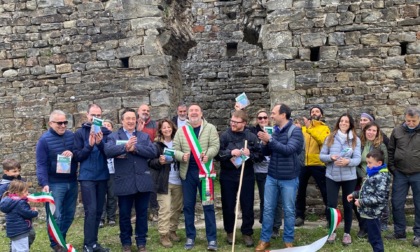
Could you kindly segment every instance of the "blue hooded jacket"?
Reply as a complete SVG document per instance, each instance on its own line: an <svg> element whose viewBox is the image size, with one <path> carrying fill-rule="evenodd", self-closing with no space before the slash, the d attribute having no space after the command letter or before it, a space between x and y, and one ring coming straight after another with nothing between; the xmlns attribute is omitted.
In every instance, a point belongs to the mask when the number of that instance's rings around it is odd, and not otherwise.
<svg viewBox="0 0 420 252"><path fill-rule="evenodd" d="M105 156L104 150L104 146L108 135L113 133L104 127L100 127L103 134L103 138L100 144L95 144L92 146L89 145L89 137L91 130L91 123L84 123L80 129L75 132L74 143L74 152L73 152L75 160L80 163L79 180L88 180L92 181L109 180L109 173L106 155Z"/></svg>
<svg viewBox="0 0 420 252"><path fill-rule="evenodd" d="M31 210L29 204L27 203L27 199L14 196L6 196L1 200L0 205L0 210L6 214L6 231L7 237L12 238L29 232L32 226L31 219L38 216L38 212Z"/></svg>

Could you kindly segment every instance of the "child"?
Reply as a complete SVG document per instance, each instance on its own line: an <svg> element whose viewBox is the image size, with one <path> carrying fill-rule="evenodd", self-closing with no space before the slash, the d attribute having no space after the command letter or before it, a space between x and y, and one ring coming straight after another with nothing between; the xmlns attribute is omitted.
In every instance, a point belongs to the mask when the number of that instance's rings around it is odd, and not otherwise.
<svg viewBox="0 0 420 252"><path fill-rule="evenodd" d="M387 205L387 197L389 193L390 179L390 175L388 171L387 166L384 162L384 153L380 150L374 149L366 155L367 169L367 177L360 190L348 195L346 199L350 202L354 200L354 204L356 205L361 216L366 219L366 224L368 235L368 240L372 247L374 252L384 251L383 241L381 235L381 222L380 220L383 208Z"/></svg>
<svg viewBox="0 0 420 252"><path fill-rule="evenodd" d="M1 200L4 194L9 188L10 184L12 180L20 180L24 181L24 180L20 175L21 169L21 165L17 160L13 159L7 159L2 162L3 167L3 171L4 173L1 180L0 181L0 200ZM31 246L35 239L35 232L33 228L31 228L29 235L29 247Z"/></svg>
<svg viewBox="0 0 420 252"><path fill-rule="evenodd" d="M117 198L114 194L114 176L115 172L114 165L114 159L112 158L108 158L110 159L107 159L110 177L107 183L106 202L104 205L104 207L101 219L99 226L101 228L104 226L105 222L105 217L107 214L108 224L109 226L113 226L117 223L115 221L117 205ZM113 125L112 121L108 120L104 120L103 125L103 126L107 128L108 130L113 131Z"/></svg>
<svg viewBox="0 0 420 252"><path fill-rule="evenodd" d="M34 209L32 211L27 201L28 189L28 185L24 181L15 179L11 181L10 185L3 198L0 203L0 210L6 214L6 234L11 240L11 251L13 252L22 251L29 252L29 234L32 228L31 219L38 216L38 212Z"/></svg>

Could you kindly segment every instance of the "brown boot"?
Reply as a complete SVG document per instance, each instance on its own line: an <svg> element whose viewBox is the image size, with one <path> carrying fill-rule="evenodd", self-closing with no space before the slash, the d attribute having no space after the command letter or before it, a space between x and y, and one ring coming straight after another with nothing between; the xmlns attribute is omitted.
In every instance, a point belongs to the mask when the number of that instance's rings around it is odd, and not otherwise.
<svg viewBox="0 0 420 252"><path fill-rule="evenodd" d="M160 242L162 245L163 246L166 248L171 248L173 245L169 237L169 234L163 234L165 235L160 235Z"/></svg>
<svg viewBox="0 0 420 252"><path fill-rule="evenodd" d="M232 245L233 241L233 233L227 233L226 240L228 244Z"/></svg>
<svg viewBox="0 0 420 252"><path fill-rule="evenodd" d="M252 247L254 246L254 242L252 236L248 235L243 235L243 239L246 246L247 247Z"/></svg>
<svg viewBox="0 0 420 252"><path fill-rule="evenodd" d="M266 250L270 247L270 242L265 242L261 240L260 240L256 248L255 247L255 252L264 252Z"/></svg>
<svg viewBox="0 0 420 252"><path fill-rule="evenodd" d="M170 240L171 240L175 242L179 242L181 239L177 236L176 231L171 231L170 230L169 235Z"/></svg>
<svg viewBox="0 0 420 252"><path fill-rule="evenodd" d="M285 247L288 248L292 248L293 247L293 243L285 243Z"/></svg>

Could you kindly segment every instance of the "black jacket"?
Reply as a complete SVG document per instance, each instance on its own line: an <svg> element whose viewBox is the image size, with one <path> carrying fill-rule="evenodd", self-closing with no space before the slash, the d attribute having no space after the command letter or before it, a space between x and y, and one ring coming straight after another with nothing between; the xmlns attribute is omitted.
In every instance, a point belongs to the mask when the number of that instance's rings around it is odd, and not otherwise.
<svg viewBox="0 0 420 252"><path fill-rule="evenodd" d="M150 159L148 160L148 164L151 169L152 173L152 176L154 180L156 191L159 194L168 194L169 175L171 168L171 163L167 163L163 165L159 163L159 156L163 154L163 150L167 147L164 143L160 142L156 142L153 144L155 144L157 151L157 158ZM175 169L179 169L179 164L174 158L174 165Z"/></svg>
<svg viewBox="0 0 420 252"><path fill-rule="evenodd" d="M216 159L220 161L221 166L220 177L221 180L228 180L239 181L241 169L236 167L231 161L232 156L230 152L234 149L242 149L244 146L244 141L248 140L247 147L250 151L249 159L245 162L245 166L244 170L243 179L254 179L254 174L253 163L257 160L262 159L261 146L257 137L257 136L247 129L241 132L233 132L230 128L223 132L220 138L220 149Z"/></svg>

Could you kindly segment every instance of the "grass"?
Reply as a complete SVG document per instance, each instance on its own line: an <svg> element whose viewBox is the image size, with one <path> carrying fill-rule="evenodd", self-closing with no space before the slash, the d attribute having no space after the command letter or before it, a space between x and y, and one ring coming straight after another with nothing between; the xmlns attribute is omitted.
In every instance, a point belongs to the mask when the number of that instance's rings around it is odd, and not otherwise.
<svg viewBox="0 0 420 252"><path fill-rule="evenodd" d="M342 246L340 241L343 234L343 228L339 227L337 234L337 240L335 244L326 244L321 251L373 251L366 239L360 239L356 238L357 227L353 226L352 235L354 243L346 247ZM295 235L295 246L307 245L327 235L327 229L320 224L318 227L309 228L304 226L303 228L296 228ZM149 229L147 245L148 251L158 251L173 252L184 251L183 244L185 240L185 232L182 228L178 233L182 240L172 248L168 249L163 248L159 243L159 235L155 225L150 225ZM111 251L121 251L121 247L119 239L119 230L118 226L111 227L107 226L99 230L99 241L102 245L111 249ZM49 248L49 243L44 222L37 220L34 224L37 236L35 242L30 251L42 252L51 251ZM80 252L83 245L83 218L78 218L73 223L68 234L68 241ZM407 241L390 241L384 240L385 251L413 251L415 248L410 244L413 238L413 234L410 227L407 237ZM206 251L207 242L205 238L205 231L202 229L198 229L195 248L191 251ZM231 246L225 242L225 233L222 229L218 229L218 239L219 247L218 251L231 251ZM253 252L255 248L248 248L243 245L239 229L237 230L235 251ZM9 240L6 236L3 230L0 234L0 252L4 252L8 251ZM271 240L272 249L282 249L284 245L281 239ZM256 244L260 234L260 228L255 228L254 240ZM131 251L136 251L134 245Z"/></svg>

